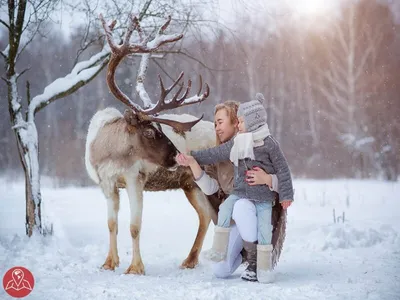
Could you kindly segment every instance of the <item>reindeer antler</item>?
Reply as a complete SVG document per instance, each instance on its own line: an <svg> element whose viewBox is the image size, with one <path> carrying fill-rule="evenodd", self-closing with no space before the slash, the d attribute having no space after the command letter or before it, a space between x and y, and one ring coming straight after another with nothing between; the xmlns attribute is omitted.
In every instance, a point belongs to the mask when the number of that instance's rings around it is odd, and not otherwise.
<svg viewBox="0 0 400 300"><path fill-rule="evenodd" d="M151 53L157 50L162 45L180 40L184 35L178 34L165 35L164 33L171 20L170 15L167 20L160 28L155 38L152 40L146 35L141 27L138 19L130 15L130 22L122 44L118 46L111 35L117 21L113 21L110 26L107 25L102 15L100 14L101 21L106 34L107 41L111 50L111 56L108 64L107 81L110 90L116 98L125 104L135 112L140 118L166 124L169 125L179 131L189 131L201 118L194 121L185 123L154 117L153 115L162 111L201 102L205 100L209 95L209 87L206 83L206 91L200 95L202 87L202 79L200 75L200 88L197 95L187 98L191 88L191 81L189 80L185 93L179 98L178 98L183 89L183 84L180 84L180 88L171 99L166 100L167 96L183 77L183 71L169 88L165 89L163 82L159 74L159 78L161 91L160 99L154 105L144 87L145 78ZM116 69L125 56L134 53L141 53L142 57L137 78L136 90L140 98L143 102L145 108L142 108L136 104L125 94L118 87L115 80L115 73ZM134 30L138 31L139 39L139 43L129 43Z"/></svg>

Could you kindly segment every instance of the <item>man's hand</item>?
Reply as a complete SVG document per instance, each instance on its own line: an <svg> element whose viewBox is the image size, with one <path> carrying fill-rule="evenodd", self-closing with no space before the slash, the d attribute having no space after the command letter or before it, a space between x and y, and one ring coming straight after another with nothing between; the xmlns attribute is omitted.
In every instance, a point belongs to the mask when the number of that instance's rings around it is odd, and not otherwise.
<svg viewBox="0 0 400 300"><path fill-rule="evenodd" d="M284 200L280 202L283 208L283 209L287 209L292 203L292 201L290 200Z"/></svg>

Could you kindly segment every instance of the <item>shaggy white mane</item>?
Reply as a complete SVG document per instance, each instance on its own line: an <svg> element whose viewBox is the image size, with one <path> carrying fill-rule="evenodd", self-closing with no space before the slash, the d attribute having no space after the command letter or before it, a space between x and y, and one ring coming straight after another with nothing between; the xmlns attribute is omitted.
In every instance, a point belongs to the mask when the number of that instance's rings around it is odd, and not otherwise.
<svg viewBox="0 0 400 300"><path fill-rule="evenodd" d="M119 118L123 117L122 113L115 108L109 107L100 111L99 111L93 116L91 120L88 128L88 132L86 140L85 153L85 165L89 176L95 183L99 184L100 181L96 171L90 162L90 146L93 141L96 137L100 128L101 128L107 124L112 122Z"/></svg>

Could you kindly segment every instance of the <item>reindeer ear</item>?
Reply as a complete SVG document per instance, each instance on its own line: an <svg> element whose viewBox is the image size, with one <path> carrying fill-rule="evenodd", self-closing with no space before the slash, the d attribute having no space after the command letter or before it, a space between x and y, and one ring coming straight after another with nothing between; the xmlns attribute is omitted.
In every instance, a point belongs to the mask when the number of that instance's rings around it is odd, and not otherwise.
<svg viewBox="0 0 400 300"><path fill-rule="evenodd" d="M133 126L137 126L139 123L138 115L134 113L131 109L126 109L124 112L124 118L129 125Z"/></svg>

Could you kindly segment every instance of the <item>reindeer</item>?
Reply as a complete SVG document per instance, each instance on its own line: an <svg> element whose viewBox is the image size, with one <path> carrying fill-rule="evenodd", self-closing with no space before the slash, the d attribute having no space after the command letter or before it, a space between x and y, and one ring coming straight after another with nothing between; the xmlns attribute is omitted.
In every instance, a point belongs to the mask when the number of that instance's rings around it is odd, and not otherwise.
<svg viewBox="0 0 400 300"><path fill-rule="evenodd" d="M170 22L170 17L150 42L142 29L136 17L131 17L122 45L118 45L113 39L112 34L116 21L107 26L102 15L100 17L111 52L107 73L107 84L114 97L127 105L128 109L122 115L116 108L107 108L98 112L92 117L88 130L86 144L85 161L87 172L94 182L100 186L107 201L109 240L109 251L102 268L113 271L120 263L117 249L118 215L120 202L119 189L127 189L130 206L130 230L133 246L133 254L131 263L125 274L144 274L145 271L140 252L139 242L141 229L144 191L163 191L171 189L182 189L190 203L197 212L199 219L198 231L193 245L188 256L181 265L182 268L194 268L198 263L198 258L211 218L216 221L216 212L221 201L216 195L206 197L195 183L192 174L188 168L178 166L175 160L176 155L181 151L201 149L215 146L214 124L189 115L170 115L156 116L162 111L201 102L209 96L209 87L206 83L206 91L201 94L202 81L200 76L200 89L197 95L187 98L191 88L191 81L189 80L185 91L180 98L183 87L181 83L183 72L169 88L165 88L161 77L159 77L161 91L159 100L155 105L151 101L144 87L144 80L150 54L165 44L174 42L182 38L182 34L163 35ZM142 109L120 90L115 81L115 70L126 55L141 53L142 58L138 73L136 90L145 105ZM130 43L130 37L135 29L138 33L140 42L136 44ZM166 100L167 96L178 83L180 87L170 100Z"/></svg>

